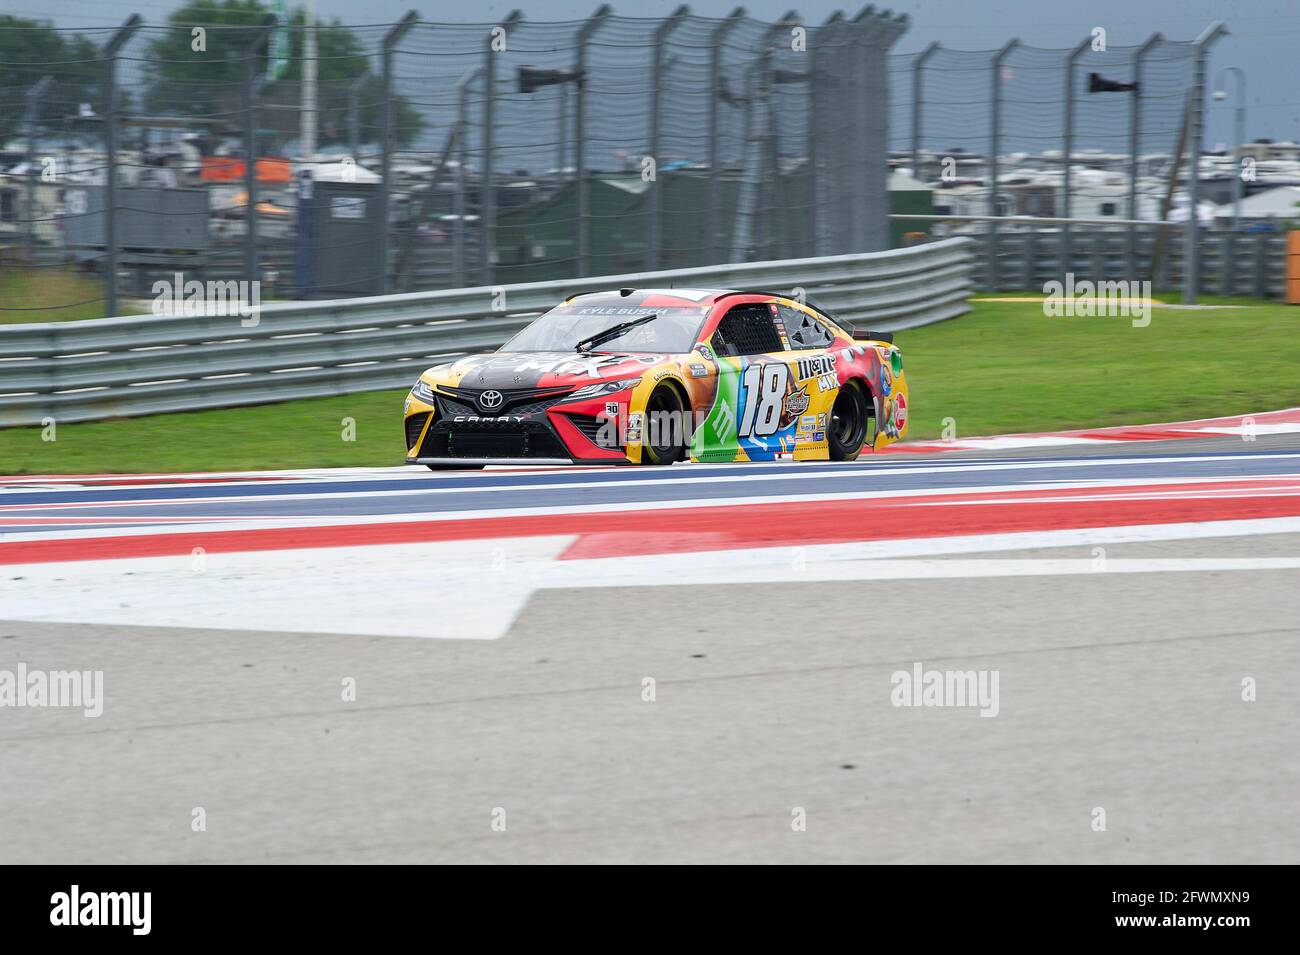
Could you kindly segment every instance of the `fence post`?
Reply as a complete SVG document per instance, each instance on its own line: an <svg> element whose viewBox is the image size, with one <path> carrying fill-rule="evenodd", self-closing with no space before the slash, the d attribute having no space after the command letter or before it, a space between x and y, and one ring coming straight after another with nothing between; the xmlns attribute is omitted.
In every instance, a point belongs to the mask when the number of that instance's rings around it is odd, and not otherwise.
<svg viewBox="0 0 1300 955"><path fill-rule="evenodd" d="M1031 222L1028 227L1027 231L1023 233L1022 247L1023 263L1023 287L1027 290L1034 290L1036 283L1037 227Z"/></svg>
<svg viewBox="0 0 1300 955"><path fill-rule="evenodd" d="M843 18L843 11L834 11L821 26L809 31L809 42L814 47L807 71L808 113L809 119L806 138L808 153L809 190L811 208L809 214L814 226L812 230L812 247L805 254L816 256L823 255L824 229L816 224L823 224L827 221L822 214L820 166L824 160L823 153L819 146L822 136L822 128L825 123L825 97L828 92L822 88L826 78L825 73L819 62L822 40L832 32Z"/></svg>
<svg viewBox="0 0 1300 955"><path fill-rule="evenodd" d="M1253 277L1254 297L1261 299L1267 298L1269 294L1267 266L1269 251L1269 236L1265 233L1261 233L1256 236L1254 244L1254 272ZM1284 298L1285 296L1285 277L1284 279ZM1285 244L1285 233L1282 240Z"/></svg>
<svg viewBox="0 0 1300 955"><path fill-rule="evenodd" d="M1206 59L1209 46L1227 32L1222 21L1215 21L1193 42L1195 46L1188 148L1188 217L1184 234L1185 245L1182 300L1184 304L1195 304L1198 295L1200 255L1198 238L1200 233L1198 209L1199 193L1199 167L1202 145Z"/></svg>
<svg viewBox="0 0 1300 955"><path fill-rule="evenodd" d="M708 154L709 160L709 214L706 218L709 224L709 262L714 263L725 261L722 239L721 179L719 141L720 136L719 115L722 92L721 84L722 80L721 73L725 40L728 34L748 16L745 8L738 6L710 33L710 85Z"/></svg>
<svg viewBox="0 0 1300 955"><path fill-rule="evenodd" d="M36 174L35 149L36 131L41 111L41 103L53 82L53 77L46 75L36 82L26 93L26 107L24 119L27 143L26 154L27 173L26 178L26 247L28 256L34 255L36 240L36 203L35 194Z"/></svg>
<svg viewBox="0 0 1300 955"><path fill-rule="evenodd" d="M1062 209L1060 216L1068 220L1071 215L1072 181L1071 177L1074 122L1074 73L1077 60L1092 42L1091 37L1080 42L1068 55L1066 61L1064 84L1065 99L1064 108L1065 125L1063 150ZM1060 228L1060 262L1062 274L1072 272L1071 224L1065 221Z"/></svg>
<svg viewBox="0 0 1300 955"><path fill-rule="evenodd" d="M118 311L117 278L116 182L117 178L116 135L116 61L119 51L142 24L142 17L133 13L103 47L103 122L105 151L104 230L105 251L103 260L104 270L104 296L107 316L115 316Z"/></svg>
<svg viewBox="0 0 1300 955"><path fill-rule="evenodd" d="M381 178L379 186L378 242L379 294L385 294L390 291L389 268L389 220L390 208L391 142L392 56L395 46L418 21L419 17L417 11L411 10L387 32L382 43L382 90L380 152L381 156Z"/></svg>
<svg viewBox="0 0 1300 955"><path fill-rule="evenodd" d="M558 84L557 106L557 149L556 184L557 189L563 184L566 178L565 171L568 153L568 132L569 88L568 83Z"/></svg>
<svg viewBox="0 0 1300 955"><path fill-rule="evenodd" d="M456 222L453 251L453 268L456 288L464 288L468 283L466 253L466 226L467 202L466 191L467 183L465 167L468 157L469 113L468 98L470 86L480 74L479 67L468 71L457 81L458 97L457 125L461 128L457 144L457 157L456 188L454 206Z"/></svg>
<svg viewBox="0 0 1300 955"><path fill-rule="evenodd" d="M926 63L940 48L940 43L936 41L928 45L917 57L913 66L912 89L912 160L913 176L918 182L922 181L922 175L920 154L922 139L922 113L923 70Z"/></svg>
<svg viewBox="0 0 1300 955"><path fill-rule="evenodd" d="M1233 295L1235 286L1236 231L1228 231L1220 234L1220 243L1221 268L1220 275L1220 293L1226 296Z"/></svg>
<svg viewBox="0 0 1300 955"><path fill-rule="evenodd" d="M1241 176L1242 152L1244 148L1246 103L1246 75L1240 67L1225 67L1219 71L1215 81L1215 96L1219 98L1224 75L1231 74L1234 78L1235 95L1234 118L1234 146L1232 150L1234 174L1232 231L1236 232L1240 226L1240 210L1243 188L1243 181Z"/></svg>
<svg viewBox="0 0 1300 955"><path fill-rule="evenodd" d="M992 99L989 168L989 189L988 216L999 216L997 196L999 168L1001 104L1001 76L1006 57L1020 44L1019 38L1012 38L996 53L992 62L991 75ZM989 290L997 290L999 286L998 259L998 222L990 221L988 225L987 276L987 286Z"/></svg>
<svg viewBox="0 0 1300 955"><path fill-rule="evenodd" d="M788 258L789 217L786 201L785 183L781 175L779 159L779 140L780 128L777 120L775 88L781 79L773 65L773 45L781 35L801 23L797 10L791 10L770 29L770 41L764 44L762 93L766 106L764 120L766 124L763 139L771 193L766 209L769 224L765 231L772 239L769 245L772 258Z"/></svg>
<svg viewBox="0 0 1300 955"><path fill-rule="evenodd" d="M894 15L887 10L877 17L877 29L869 44L866 73L868 112L865 118L866 142L864 178L865 204L866 250L879 251L890 248L889 135L889 51L909 27L910 21L906 14Z"/></svg>
<svg viewBox="0 0 1300 955"><path fill-rule="evenodd" d="M664 76L664 46L669 36L690 14L689 6L682 4L659 24L654 33L649 139L648 151L654 166L654 177L647 196L647 247L644 262L647 270L656 272L660 267L660 245L661 241L662 185L659 177L662 87Z"/></svg>
<svg viewBox="0 0 1300 955"><path fill-rule="evenodd" d="M258 239L258 198L256 124L256 103L258 92L256 69L257 56L261 51L278 22L274 15L269 15L254 31L243 52L243 105L244 111L245 193L246 197L244 251L244 271L246 281L253 282L259 278Z"/></svg>
<svg viewBox="0 0 1300 955"><path fill-rule="evenodd" d="M1137 183L1140 147L1141 93L1144 60L1151 49L1164 40L1162 34L1157 32L1141 45L1135 53L1133 69L1133 82L1135 86L1130 103L1128 217L1131 221L1139 219L1137 204ZM1137 225L1129 224L1127 231L1127 244L1126 253L1128 278L1136 282L1139 272L1137 262Z"/></svg>
<svg viewBox="0 0 1300 955"><path fill-rule="evenodd" d="M611 15L612 9L609 4L602 4L578 31L575 71L577 85L574 112L574 126L575 140L574 155L576 200L575 209L577 277L589 276L590 263L589 184L586 167L586 139L585 106L587 45L592 35Z"/></svg>
<svg viewBox="0 0 1300 955"><path fill-rule="evenodd" d="M356 77L349 86L349 142L352 158L359 163L360 159L359 155L361 136L361 93L363 88L372 76L367 70Z"/></svg>
<svg viewBox="0 0 1300 955"><path fill-rule="evenodd" d="M847 118L851 155L860 163L869 150L866 116L870 105L867 101L867 61L871 44L881 26L873 4L867 4L851 21L853 32L849 75L851 101L850 114ZM846 201L852 212L849 252L866 252L870 246L865 183L860 175L849 178L850 191Z"/></svg>
<svg viewBox="0 0 1300 955"><path fill-rule="evenodd" d="M496 216L496 192L493 180L494 168L494 120L496 89L496 53L493 48L494 40L493 31L490 29L484 48L485 58L482 70L484 95L482 140L483 146L483 166L480 203L481 271L480 285L492 285L495 277L494 267ZM522 12L517 9L510 12L499 27L503 31L508 46L508 30L524 18Z"/></svg>

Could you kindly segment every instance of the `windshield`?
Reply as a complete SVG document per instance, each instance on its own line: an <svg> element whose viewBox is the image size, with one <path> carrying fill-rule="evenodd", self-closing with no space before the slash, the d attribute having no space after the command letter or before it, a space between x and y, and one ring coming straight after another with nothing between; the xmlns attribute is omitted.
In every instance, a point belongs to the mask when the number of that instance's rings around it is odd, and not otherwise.
<svg viewBox="0 0 1300 955"><path fill-rule="evenodd" d="M583 304L575 302L558 306L545 314L501 347L501 352L539 352L572 351L581 342L624 323L629 323L653 313L656 318L629 327L591 346L591 352L611 351L635 353L680 354L691 352L707 312L706 308L694 306L647 307L638 305L615 305Z"/></svg>

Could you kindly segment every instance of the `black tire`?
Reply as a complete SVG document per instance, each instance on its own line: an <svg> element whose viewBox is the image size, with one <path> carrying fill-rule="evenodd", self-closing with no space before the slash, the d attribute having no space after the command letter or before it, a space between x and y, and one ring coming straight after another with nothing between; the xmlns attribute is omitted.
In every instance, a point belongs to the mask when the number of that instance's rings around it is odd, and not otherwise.
<svg viewBox="0 0 1300 955"><path fill-rule="evenodd" d="M427 464L426 467L433 471L458 470L480 470L486 466L482 464L441 463L439 464Z"/></svg>
<svg viewBox="0 0 1300 955"><path fill-rule="evenodd" d="M827 435L829 458L836 461L852 461L857 459L867 437L869 414L867 404L868 399L860 382L855 379L847 382L840 388L832 408L831 419L828 423Z"/></svg>
<svg viewBox="0 0 1300 955"><path fill-rule="evenodd" d="M684 458L686 452L684 402L681 395L675 387L665 383L656 388L647 401L642 429L642 463L653 465L670 465ZM652 429L651 420L660 422ZM654 415L662 416L655 420ZM657 439L652 443L651 437Z"/></svg>

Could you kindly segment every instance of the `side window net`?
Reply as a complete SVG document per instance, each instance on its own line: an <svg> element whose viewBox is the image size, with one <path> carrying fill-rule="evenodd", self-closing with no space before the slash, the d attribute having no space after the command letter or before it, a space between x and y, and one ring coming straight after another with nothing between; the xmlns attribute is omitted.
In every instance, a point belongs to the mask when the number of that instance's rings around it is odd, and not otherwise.
<svg viewBox="0 0 1300 955"><path fill-rule="evenodd" d="M772 315L766 305L743 305L730 310L721 321L712 339L712 346L716 353L725 356L741 356L783 351L784 346L775 328Z"/></svg>

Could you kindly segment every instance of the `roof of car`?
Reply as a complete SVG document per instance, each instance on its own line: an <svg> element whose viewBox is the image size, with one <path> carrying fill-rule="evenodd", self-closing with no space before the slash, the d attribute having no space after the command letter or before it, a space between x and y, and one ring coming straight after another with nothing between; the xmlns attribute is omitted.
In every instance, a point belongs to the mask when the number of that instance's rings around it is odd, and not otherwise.
<svg viewBox="0 0 1300 955"><path fill-rule="evenodd" d="M677 288L627 288L578 293L565 297L565 304L579 298L589 299L589 304L613 305L620 304L635 308L708 307L730 296L752 296L762 298L780 298L798 302L844 328L844 323L830 310L806 295L798 296L780 291L756 290Z"/></svg>
<svg viewBox="0 0 1300 955"><path fill-rule="evenodd" d="M575 293L566 297L566 301L582 298L621 299L633 299L639 302L650 296L672 298L678 299L691 304L703 304L713 302L719 295L726 294L726 290L689 288L621 288Z"/></svg>
<svg viewBox="0 0 1300 955"><path fill-rule="evenodd" d="M624 288L575 293L565 297L566 302L581 298L585 299L598 297L602 300L630 300L628 304L645 305L670 304L662 301L653 302L648 300L676 299L685 304L704 305L712 304L725 297L744 295L793 298L786 293L772 291L728 289L670 288Z"/></svg>

